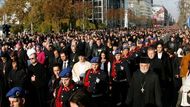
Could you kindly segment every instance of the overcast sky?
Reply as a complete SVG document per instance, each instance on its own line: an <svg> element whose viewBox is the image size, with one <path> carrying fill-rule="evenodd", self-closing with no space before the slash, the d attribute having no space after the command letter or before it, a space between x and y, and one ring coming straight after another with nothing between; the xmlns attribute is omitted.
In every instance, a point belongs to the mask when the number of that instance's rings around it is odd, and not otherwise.
<svg viewBox="0 0 190 107"><path fill-rule="evenodd" d="M154 0L154 4L157 4L165 6L169 13L173 16L175 20L178 20L179 13L178 4L179 0Z"/></svg>

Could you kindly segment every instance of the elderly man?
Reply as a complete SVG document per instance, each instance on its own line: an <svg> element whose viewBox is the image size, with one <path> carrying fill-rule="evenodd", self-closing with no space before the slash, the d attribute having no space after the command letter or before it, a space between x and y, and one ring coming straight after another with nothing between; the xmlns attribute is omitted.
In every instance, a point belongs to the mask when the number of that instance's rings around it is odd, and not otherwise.
<svg viewBox="0 0 190 107"><path fill-rule="evenodd" d="M24 107L25 101L25 97L24 99L25 94L24 90L20 87L15 87L11 89L6 95L6 96L9 100L10 104L10 107Z"/></svg>
<svg viewBox="0 0 190 107"><path fill-rule="evenodd" d="M138 71L134 73L131 83L131 86L130 86L128 95L127 99L127 103L128 105L132 105L132 107L162 107L161 100L161 94L159 82L158 76L153 72L151 72L149 68L150 68L150 63L148 58L145 57L140 59L140 70L136 70Z"/></svg>

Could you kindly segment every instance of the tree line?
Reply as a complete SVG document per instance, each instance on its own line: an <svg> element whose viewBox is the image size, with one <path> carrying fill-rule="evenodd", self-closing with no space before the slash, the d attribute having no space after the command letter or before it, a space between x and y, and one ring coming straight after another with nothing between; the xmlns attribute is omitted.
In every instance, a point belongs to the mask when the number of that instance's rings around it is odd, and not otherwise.
<svg viewBox="0 0 190 107"><path fill-rule="evenodd" d="M85 2L78 0L28 0L6 0L4 4L1 8L0 11L0 15L2 16L6 15L7 17L7 21L13 20L12 21L11 23L18 22L19 20L19 26L21 26L24 28L28 28L28 30L31 30L31 25L33 26L33 30L37 32L46 32L51 31L60 32L64 29L66 29L70 27L77 27L81 28L80 21L84 22L86 28L90 28L89 27L90 22L88 21L88 17L90 17L92 13L92 6L90 2L86 1ZM13 18L13 14L15 18Z"/></svg>

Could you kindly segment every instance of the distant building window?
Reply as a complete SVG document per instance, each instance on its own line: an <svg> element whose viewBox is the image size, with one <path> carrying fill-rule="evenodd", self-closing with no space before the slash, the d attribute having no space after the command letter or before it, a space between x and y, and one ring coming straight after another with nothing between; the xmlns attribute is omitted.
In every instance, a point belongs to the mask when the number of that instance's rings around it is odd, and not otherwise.
<svg viewBox="0 0 190 107"><path fill-rule="evenodd" d="M101 1L95 1L94 4L94 6L101 6L102 2L101 4Z"/></svg>
<svg viewBox="0 0 190 107"><path fill-rule="evenodd" d="M94 9L94 13L101 12L102 12L101 7L95 7Z"/></svg>
<svg viewBox="0 0 190 107"><path fill-rule="evenodd" d="M102 18L102 14L100 13L95 13L94 16L94 18Z"/></svg>

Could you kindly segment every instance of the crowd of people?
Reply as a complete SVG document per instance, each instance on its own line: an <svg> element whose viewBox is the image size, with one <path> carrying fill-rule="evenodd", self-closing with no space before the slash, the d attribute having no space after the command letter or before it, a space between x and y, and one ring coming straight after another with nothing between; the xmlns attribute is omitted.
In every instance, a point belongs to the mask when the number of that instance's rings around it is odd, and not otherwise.
<svg viewBox="0 0 190 107"><path fill-rule="evenodd" d="M0 107L84 107L95 107L99 106L122 107L171 107L190 106L189 90L188 87L190 83L187 82L188 78L188 66L190 59L189 57L190 45L189 39L190 35L188 30L166 29L151 28L147 29L122 29L96 30L83 32L75 31L69 31L65 33L55 33L43 34L39 33L31 34L24 34L12 35L4 39L0 40L0 95ZM187 95L186 100L184 99L184 95Z"/></svg>

